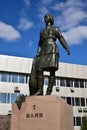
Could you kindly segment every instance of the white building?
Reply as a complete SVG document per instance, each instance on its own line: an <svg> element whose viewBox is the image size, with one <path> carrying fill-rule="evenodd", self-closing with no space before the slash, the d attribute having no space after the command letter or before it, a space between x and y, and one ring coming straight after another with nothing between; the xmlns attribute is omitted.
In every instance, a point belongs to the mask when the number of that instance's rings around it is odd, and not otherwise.
<svg viewBox="0 0 87 130"><path fill-rule="evenodd" d="M63 63L59 63L59 69L60 70L56 71L56 78L52 94L54 95L58 95L60 97L64 98L67 102L68 103L73 106L73 112L74 126L75 130L80 130L80 126L82 121L82 117L85 115L87 115L87 66L71 64ZM32 59L17 57L2 55L0 55L0 115L5 115L10 113L12 108L11 109L12 103L14 103L18 94L30 95L29 94L29 86L28 88L29 75L31 71L32 61ZM44 94L45 94L48 82L49 73L45 72L44 75L45 75L44 84Z"/></svg>

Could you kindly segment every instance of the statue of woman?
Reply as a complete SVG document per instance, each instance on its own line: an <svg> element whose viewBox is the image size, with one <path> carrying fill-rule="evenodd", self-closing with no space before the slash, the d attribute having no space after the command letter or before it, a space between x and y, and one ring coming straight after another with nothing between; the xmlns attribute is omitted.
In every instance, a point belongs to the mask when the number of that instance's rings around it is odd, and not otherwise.
<svg viewBox="0 0 87 130"><path fill-rule="evenodd" d="M30 91L30 95L34 94L35 95L43 95L43 91L44 77L43 72L45 71L49 71L50 73L48 86L47 90L46 95L50 95L51 94L55 79L55 71L59 70L58 69L59 53L58 48L56 44L56 42L57 38L64 49L65 49L68 55L70 55L70 52L66 41L62 35L58 27L53 26L54 24L54 19L52 15L48 14L47 13L44 17L44 19L46 26L42 31L41 29L40 35L40 39L38 45L38 50L33 62L31 73L30 82L29 81Z"/></svg>

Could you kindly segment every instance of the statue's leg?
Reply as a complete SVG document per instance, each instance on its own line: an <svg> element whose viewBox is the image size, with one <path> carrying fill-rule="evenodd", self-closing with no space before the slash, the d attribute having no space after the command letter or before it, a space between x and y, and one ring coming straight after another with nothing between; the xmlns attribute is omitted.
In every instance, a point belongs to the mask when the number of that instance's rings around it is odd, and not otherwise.
<svg viewBox="0 0 87 130"><path fill-rule="evenodd" d="M37 83L37 79L38 75L37 70L38 72L37 67L38 58L34 58L33 60L31 72L29 80L29 89L30 95L34 95L37 91L38 90L37 85L38 87Z"/></svg>
<svg viewBox="0 0 87 130"><path fill-rule="evenodd" d="M43 89L44 79L43 70L39 70L38 72L38 76L37 81L38 79L37 83L38 81L38 91L34 94L35 96L42 95L43 95Z"/></svg>
<svg viewBox="0 0 87 130"><path fill-rule="evenodd" d="M46 95L51 95L51 94L55 80L55 71L51 71L50 73L49 82L47 90Z"/></svg>

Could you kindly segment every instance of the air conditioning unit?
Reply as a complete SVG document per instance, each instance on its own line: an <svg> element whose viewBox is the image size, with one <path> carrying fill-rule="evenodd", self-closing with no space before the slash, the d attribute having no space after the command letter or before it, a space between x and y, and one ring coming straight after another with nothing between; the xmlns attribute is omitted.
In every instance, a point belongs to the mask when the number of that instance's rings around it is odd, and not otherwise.
<svg viewBox="0 0 87 130"><path fill-rule="evenodd" d="M56 87L56 91L59 92L59 87Z"/></svg>
<svg viewBox="0 0 87 130"><path fill-rule="evenodd" d="M78 110L78 112L82 112L82 107L79 107Z"/></svg>
<svg viewBox="0 0 87 130"><path fill-rule="evenodd" d="M83 112L87 112L87 108L83 108Z"/></svg>
<svg viewBox="0 0 87 130"><path fill-rule="evenodd" d="M10 109L8 112L8 115L12 115L12 111Z"/></svg>
<svg viewBox="0 0 87 130"><path fill-rule="evenodd" d="M17 86L14 87L14 92L16 93L20 93L20 88Z"/></svg>
<svg viewBox="0 0 87 130"><path fill-rule="evenodd" d="M72 86L70 89L71 92L74 92L74 88Z"/></svg>

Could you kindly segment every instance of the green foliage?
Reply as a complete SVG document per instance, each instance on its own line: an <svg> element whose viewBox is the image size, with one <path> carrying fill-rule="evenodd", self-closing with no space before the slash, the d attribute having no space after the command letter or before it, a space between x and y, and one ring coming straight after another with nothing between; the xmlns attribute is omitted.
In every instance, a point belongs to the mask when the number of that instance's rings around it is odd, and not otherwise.
<svg viewBox="0 0 87 130"><path fill-rule="evenodd" d="M80 130L87 130L87 116L84 116L82 122Z"/></svg>

